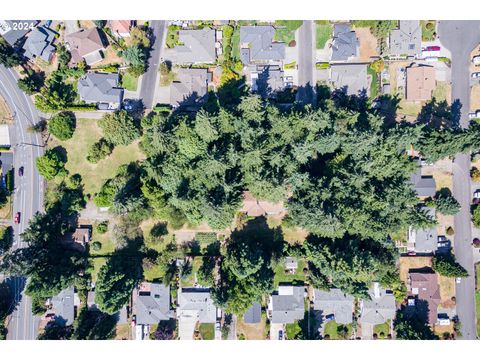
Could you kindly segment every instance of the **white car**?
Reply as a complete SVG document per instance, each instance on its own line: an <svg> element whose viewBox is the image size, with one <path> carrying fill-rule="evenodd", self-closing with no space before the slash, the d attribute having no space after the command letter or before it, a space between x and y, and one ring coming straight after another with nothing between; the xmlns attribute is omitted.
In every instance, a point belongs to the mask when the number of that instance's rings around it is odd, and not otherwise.
<svg viewBox="0 0 480 360"><path fill-rule="evenodd" d="M480 65L480 55L476 55L478 56L474 56L472 60L473 64L476 65Z"/></svg>
<svg viewBox="0 0 480 360"><path fill-rule="evenodd" d="M461 283L461 278L459 277L456 278L456 283L459 284Z"/></svg>
<svg viewBox="0 0 480 360"><path fill-rule="evenodd" d="M480 72L475 72L471 74L471 77L474 78L480 78Z"/></svg>

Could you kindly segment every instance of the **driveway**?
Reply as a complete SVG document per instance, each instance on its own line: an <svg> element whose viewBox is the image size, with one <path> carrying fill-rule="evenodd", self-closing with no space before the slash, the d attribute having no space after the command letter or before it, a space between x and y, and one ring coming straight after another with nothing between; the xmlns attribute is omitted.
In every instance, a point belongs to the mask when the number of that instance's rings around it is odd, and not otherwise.
<svg viewBox="0 0 480 360"><path fill-rule="evenodd" d="M315 24L312 20L305 20L298 31L298 39L297 43L298 51L298 83L299 89L297 95L297 100L306 104L316 104L316 94L315 63Z"/></svg>
<svg viewBox="0 0 480 360"><path fill-rule="evenodd" d="M65 22L64 20L65 30L65 35L66 35L79 31L80 29L78 25L77 20L66 20Z"/></svg>
<svg viewBox="0 0 480 360"><path fill-rule="evenodd" d="M462 339L476 339L475 279L473 256L471 244L472 237L470 215L471 188L470 179L470 154L459 154L455 157L453 171L453 194L461 206L461 210L454 218L454 227L455 231L454 242L454 248L457 261L469 272L470 276L462 280L460 284L456 284L456 300L458 316L462 326ZM480 21L440 21L438 25L438 32L441 43L451 52L452 68L452 103L456 101L461 104L460 125L464 128L468 127L468 113L470 106L470 78L469 69L471 52L480 41Z"/></svg>
<svg viewBox="0 0 480 360"><path fill-rule="evenodd" d="M283 331L283 339L285 339L285 329L284 324L278 324L270 323L270 340L279 340L279 331Z"/></svg>

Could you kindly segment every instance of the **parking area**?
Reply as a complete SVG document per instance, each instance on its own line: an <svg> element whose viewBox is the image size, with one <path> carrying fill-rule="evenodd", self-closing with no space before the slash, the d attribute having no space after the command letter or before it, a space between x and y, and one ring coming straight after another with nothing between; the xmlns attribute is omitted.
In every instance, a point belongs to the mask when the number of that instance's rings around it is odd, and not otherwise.
<svg viewBox="0 0 480 360"><path fill-rule="evenodd" d="M285 333L284 324L275 324L271 323L270 326L270 340L284 340L285 338Z"/></svg>

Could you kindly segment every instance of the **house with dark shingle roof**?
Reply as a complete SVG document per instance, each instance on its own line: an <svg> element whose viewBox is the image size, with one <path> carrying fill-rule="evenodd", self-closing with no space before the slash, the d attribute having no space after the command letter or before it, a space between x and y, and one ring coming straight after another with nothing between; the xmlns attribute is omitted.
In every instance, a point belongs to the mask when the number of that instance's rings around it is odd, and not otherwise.
<svg viewBox="0 0 480 360"><path fill-rule="evenodd" d="M305 294L304 286L280 285L277 290L269 299L267 315L272 323L281 324L291 324L304 318L305 306L304 302Z"/></svg>
<svg viewBox="0 0 480 360"><path fill-rule="evenodd" d="M139 325L150 325L157 324L161 321L170 319L172 315L170 308L170 287L159 283L142 282L135 291L133 299L134 305L134 311L136 315L136 323Z"/></svg>
<svg viewBox="0 0 480 360"><path fill-rule="evenodd" d="M250 308L245 312L243 319L246 324L256 324L261 322L261 306L258 302L254 302Z"/></svg>
<svg viewBox="0 0 480 360"><path fill-rule="evenodd" d="M55 32L48 28L43 26L39 27L36 27L28 36L23 46L24 54L25 57L31 60L36 58L40 58L49 63L55 51L55 47L53 45L55 38Z"/></svg>
<svg viewBox="0 0 480 360"><path fill-rule="evenodd" d="M438 239L436 227L435 226L431 228L421 229L422 228L417 229L412 227L409 228L408 234L407 251L411 251L420 254L431 254L437 251L438 245ZM435 219L435 208L424 207L423 209L430 218Z"/></svg>
<svg viewBox="0 0 480 360"><path fill-rule="evenodd" d="M78 82L77 86L79 95L81 100L89 104L97 104L100 109L116 110L119 109L123 99L123 88L119 87L119 74L115 73L97 73L91 72L83 76Z"/></svg>
<svg viewBox="0 0 480 360"><path fill-rule="evenodd" d="M34 27L40 22L37 20L0 20L0 35L4 38L7 43L13 47L20 44L21 42L20 40L29 32L34 29Z"/></svg>
<svg viewBox="0 0 480 360"><path fill-rule="evenodd" d="M243 64L246 65L253 63L267 63L271 61L279 62L285 60L285 43L274 42L275 28L272 26L242 26L240 29L240 57Z"/></svg>
<svg viewBox="0 0 480 360"><path fill-rule="evenodd" d="M96 63L102 61L103 57L102 52L105 48L100 34L98 29L95 27L90 29L81 29L80 31L66 35L65 40L66 45L71 54L71 64L75 65L84 60L88 66Z"/></svg>
<svg viewBox="0 0 480 360"><path fill-rule="evenodd" d="M411 175L410 182L412 185L413 189L416 193L418 197L433 197L436 192L436 184L435 179L431 176L426 176L422 175L422 168L419 161L419 165L417 171Z"/></svg>
<svg viewBox="0 0 480 360"><path fill-rule="evenodd" d="M339 289L330 289L329 291L314 289L313 296L313 310L322 311L323 316L333 314L337 323L340 324L349 324L353 322L354 302L354 297L345 293Z"/></svg>
<svg viewBox="0 0 480 360"><path fill-rule="evenodd" d="M350 24L334 24L333 34L332 47L331 61L348 61L358 57L359 53L359 41L356 35L355 31L351 30Z"/></svg>
<svg viewBox="0 0 480 360"><path fill-rule="evenodd" d="M358 96L364 94L368 96L369 90L367 72L367 64L332 64L330 68L330 81L335 88L349 95L354 95Z"/></svg>
<svg viewBox="0 0 480 360"><path fill-rule="evenodd" d="M415 305L421 311L428 311L428 320L430 325L434 325L437 321L438 313L438 307L441 301L440 292L440 288L438 282L438 275L435 273L425 273L410 271L408 277L408 292L409 298L416 298ZM428 309L424 306L428 304Z"/></svg>
<svg viewBox="0 0 480 360"><path fill-rule="evenodd" d="M170 104L175 108L181 107L186 110L196 110L208 99L208 84L211 80L211 73L209 73L207 69L191 68L179 68L176 72L174 81L170 87Z"/></svg>
<svg viewBox="0 0 480 360"><path fill-rule="evenodd" d="M67 326L72 325L74 321L74 316L75 312L74 307L74 288L73 286L63 290L58 294L49 299L46 304L47 308L46 315L54 314L55 321Z"/></svg>
<svg viewBox="0 0 480 360"><path fill-rule="evenodd" d="M413 56L420 55L422 51L421 47L422 33L421 25L419 20L400 20L398 28L393 30L390 32L389 41L390 54L398 56L406 55L409 56Z"/></svg>
<svg viewBox="0 0 480 360"><path fill-rule="evenodd" d="M211 63L215 63L216 59L215 38L217 30L206 27L199 30L179 30L179 42L182 45L177 45L174 47L177 57L177 63L182 64Z"/></svg>

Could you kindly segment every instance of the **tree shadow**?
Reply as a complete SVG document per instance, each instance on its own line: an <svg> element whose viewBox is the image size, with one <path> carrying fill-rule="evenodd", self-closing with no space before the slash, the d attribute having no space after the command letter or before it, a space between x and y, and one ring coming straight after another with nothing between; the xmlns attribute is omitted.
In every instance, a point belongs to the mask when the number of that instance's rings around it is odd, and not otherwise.
<svg viewBox="0 0 480 360"><path fill-rule="evenodd" d="M458 128L460 124L461 112L462 105L458 99L453 101L452 105L449 105L447 101L439 101L434 97L423 106L417 118L417 122L419 123L435 129Z"/></svg>

